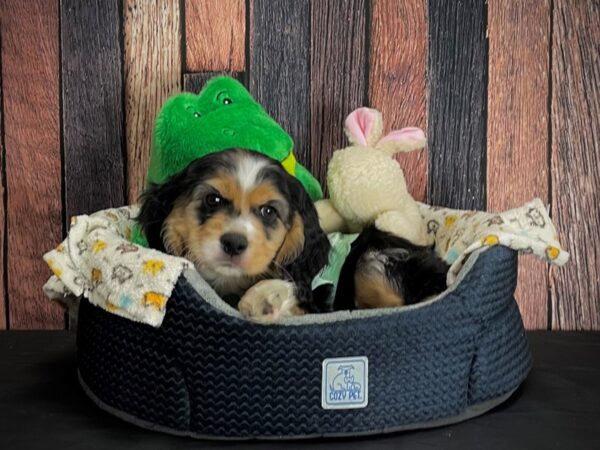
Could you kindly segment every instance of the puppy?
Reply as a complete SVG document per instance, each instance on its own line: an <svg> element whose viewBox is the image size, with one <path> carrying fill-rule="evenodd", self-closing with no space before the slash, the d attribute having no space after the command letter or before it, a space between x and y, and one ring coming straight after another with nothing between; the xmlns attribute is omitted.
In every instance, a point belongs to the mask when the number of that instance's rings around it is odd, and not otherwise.
<svg viewBox="0 0 600 450"><path fill-rule="evenodd" d="M334 302L334 309L374 308L403 306L417 303L443 292L446 287L446 275L449 268L448 264L436 255L433 248L414 245L408 241L371 226L365 229L352 244L351 250L343 265Z"/></svg>
<svg viewBox="0 0 600 450"><path fill-rule="evenodd" d="M286 172L280 164L258 153L239 149L232 149L211 154L197 160L163 184L150 187L141 197L141 208L138 220L150 247L189 259L203 277L221 297L233 305L237 304L243 315L262 321L274 321L285 316L321 311L324 307L312 297L311 280L327 262L330 245L326 235L320 228L316 210L300 182Z"/></svg>
<svg viewBox="0 0 600 450"><path fill-rule="evenodd" d="M364 230L355 241L343 266L333 305L325 305L329 294L327 287L311 291L311 281L328 261L330 243L320 227L314 206L301 184L284 170L280 164L260 154L245 150L233 149L208 155L197 160L163 184L150 187L142 196L138 220L150 247L189 259L218 294L248 317L265 322L271 322L287 316L334 310L401 306L418 302L444 290L447 265L429 248L416 246L405 240L371 227Z"/></svg>

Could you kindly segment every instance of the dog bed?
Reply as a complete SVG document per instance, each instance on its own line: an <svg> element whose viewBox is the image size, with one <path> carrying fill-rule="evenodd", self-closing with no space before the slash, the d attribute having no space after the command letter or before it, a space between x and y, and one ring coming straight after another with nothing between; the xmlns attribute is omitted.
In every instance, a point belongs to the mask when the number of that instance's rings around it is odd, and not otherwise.
<svg viewBox="0 0 600 450"><path fill-rule="evenodd" d="M436 247L452 264L447 291L423 303L401 308L336 312L295 317L270 326L251 322L221 299L185 261L125 242L134 211L124 208L76 218L68 238L44 258L55 274L44 288L51 298L78 298L77 355L80 382L87 395L101 408L137 425L174 434L212 438L297 438L370 434L437 426L457 422L482 414L507 399L524 380L531 366L531 357L514 293L517 279L517 252L498 243L544 255L548 261L564 263L568 256L553 239L548 247L537 230L536 240L523 241L524 232L484 228L484 237L466 238L466 233L449 232L456 229L475 230L475 220L496 227L531 213L531 204L518 213L508 212L500 216L426 207L429 228L436 236ZM544 207L536 202L533 227L556 235ZM464 251L455 259L447 256L462 245ZM169 292L159 290L169 284Z"/></svg>
<svg viewBox="0 0 600 450"><path fill-rule="evenodd" d="M373 311L341 312L297 318L282 325L260 325L245 320L218 298L195 272L185 271L175 286L161 327L157 328L116 316L84 300L80 306L77 336L79 379L86 393L103 409L138 425L171 433L213 438L266 438L356 435L435 426L459 421L481 414L505 400L523 382L532 363L521 319L514 297L517 269L516 252L502 247L476 252L469 258L454 288L437 299L417 306ZM334 395L327 385L334 380L323 368L329 359L339 367L353 367L349 376L361 392L353 396L366 404L337 404L345 409L327 408L326 402L344 396L349 400L352 395L352 383L341 383Z"/></svg>

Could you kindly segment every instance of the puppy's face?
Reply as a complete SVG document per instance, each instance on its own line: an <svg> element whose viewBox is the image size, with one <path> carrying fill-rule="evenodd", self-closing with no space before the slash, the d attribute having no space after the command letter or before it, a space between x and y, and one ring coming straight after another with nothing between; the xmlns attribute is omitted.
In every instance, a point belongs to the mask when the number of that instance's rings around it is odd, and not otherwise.
<svg viewBox="0 0 600 450"><path fill-rule="evenodd" d="M301 216L293 207L285 181L287 175L277 163L250 152L232 150L203 158L190 168L174 203L162 226L162 237L166 250L176 255L184 256L193 261L198 270L209 279L217 277L254 279L268 273L274 266L282 266L297 257L304 247L304 224Z"/></svg>

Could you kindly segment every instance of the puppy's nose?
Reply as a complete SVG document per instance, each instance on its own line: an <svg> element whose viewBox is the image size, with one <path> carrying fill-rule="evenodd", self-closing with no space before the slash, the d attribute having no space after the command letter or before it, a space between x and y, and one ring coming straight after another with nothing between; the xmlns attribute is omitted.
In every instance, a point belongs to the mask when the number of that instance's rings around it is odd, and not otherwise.
<svg viewBox="0 0 600 450"><path fill-rule="evenodd" d="M248 242L246 237L240 234L234 233L227 233L221 236L220 240L223 251L227 254L231 256L235 256L239 255L244 252L248 245Z"/></svg>

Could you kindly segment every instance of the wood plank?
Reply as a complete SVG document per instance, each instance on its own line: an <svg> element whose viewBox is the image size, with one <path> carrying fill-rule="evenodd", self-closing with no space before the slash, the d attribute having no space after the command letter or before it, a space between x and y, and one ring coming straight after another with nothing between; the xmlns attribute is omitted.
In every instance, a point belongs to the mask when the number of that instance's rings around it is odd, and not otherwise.
<svg viewBox="0 0 600 450"><path fill-rule="evenodd" d="M540 197L545 203L548 199L548 150L549 104L550 0L541 0L530 4L519 2L491 1L488 8L489 64L487 133L487 205L489 210L502 211L519 206L535 197ZM548 273L546 263L530 256L521 259L519 266L519 279L516 296L527 329L548 329Z"/></svg>
<svg viewBox="0 0 600 450"><path fill-rule="evenodd" d="M248 81L249 90L272 116L293 137L295 144L295 158L310 169L310 70L309 66L310 32L310 0L298 0L291 2L284 0L250 0L249 60Z"/></svg>
<svg viewBox="0 0 600 450"><path fill-rule="evenodd" d="M186 58L186 70L191 72L202 71L245 71L246 4L245 0L185 0L185 36Z"/></svg>
<svg viewBox="0 0 600 450"><path fill-rule="evenodd" d="M63 126L64 145L66 217L121 205L125 202L123 118L121 46L119 36L119 25L122 12L119 0L95 0L83 2L76 0L62 0L61 9Z"/></svg>
<svg viewBox="0 0 600 450"><path fill-rule="evenodd" d="M344 133L343 126L346 116L354 109L364 105L366 88L365 67L367 63L365 34L367 9L365 0L344 0L336 2L316 1L312 2L311 21L311 60L310 71L311 95L310 102L311 144L310 148L313 174L320 180L324 188L327 166L333 151L348 145L348 141Z"/></svg>
<svg viewBox="0 0 600 450"><path fill-rule="evenodd" d="M369 78L369 96L371 105L382 112L385 126L384 133L407 126L415 126L426 129L426 98L427 32L427 9L426 0L406 0L401 2L394 0L377 0L372 3L370 67ZM427 150L421 150L407 154L399 154L397 158L403 169L409 190L415 199L425 202L427 193Z"/></svg>
<svg viewBox="0 0 600 450"><path fill-rule="evenodd" d="M428 72L429 78L428 123L429 160L428 191L429 202L437 205L465 209L485 209L485 175L487 54L485 29L486 19L485 0L465 0L460 2L441 0L428 0L428 19L429 41Z"/></svg>
<svg viewBox="0 0 600 450"><path fill-rule="evenodd" d="M219 71L215 72L209 71L210 72L187 73L184 74L183 82L184 84L184 90L188 92L198 93L202 88L207 81L212 78L219 75L228 75L234 78L243 83L245 77L243 72L225 72Z"/></svg>
<svg viewBox="0 0 600 450"><path fill-rule="evenodd" d="M0 284L0 330L7 329L7 303L5 279L5 266L4 262L5 256L5 219L6 215L5 186L5 176L0 170L0 195L2 199L0 203L0 274L2 277ZM2 53L0 47L0 168L4 167L5 152L4 141L3 124L2 75Z"/></svg>
<svg viewBox="0 0 600 450"><path fill-rule="evenodd" d="M600 52L600 2L591 0L572 1L556 0L554 4L552 50L552 207L553 219L564 244L571 251L571 261L564 268L551 268L550 281L553 313L552 328L568 330L579 329L600 330L600 245L600 137Z"/></svg>
<svg viewBox="0 0 600 450"><path fill-rule="evenodd" d="M136 202L143 188L149 162L153 127L155 118L164 101L171 95L181 90L181 40L179 0L167 0L159 2L149 2L142 0L124 0L124 44L125 96L128 191L128 199L130 203Z"/></svg>
<svg viewBox="0 0 600 450"><path fill-rule="evenodd" d="M6 159L8 264L9 326L13 329L65 328L63 309L57 304L50 302L42 293L42 285L51 274L41 256L59 243L62 237L60 130L59 119L59 15L57 2L7 0L0 2L2 56L2 78L4 101L4 123Z"/></svg>

